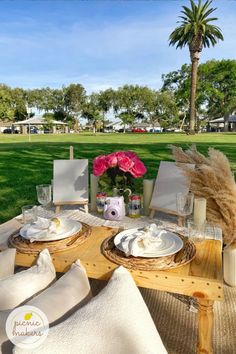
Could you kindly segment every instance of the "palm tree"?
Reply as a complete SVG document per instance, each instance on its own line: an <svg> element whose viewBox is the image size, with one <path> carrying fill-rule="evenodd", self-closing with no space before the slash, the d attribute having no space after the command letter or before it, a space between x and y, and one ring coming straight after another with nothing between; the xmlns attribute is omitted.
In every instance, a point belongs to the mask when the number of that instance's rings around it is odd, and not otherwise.
<svg viewBox="0 0 236 354"><path fill-rule="evenodd" d="M209 8L213 0L207 0L203 5L201 0L198 0L198 5L192 0L190 0L191 8L182 5L183 10L180 12L184 15L179 16L181 25L172 32L169 37L169 45L176 45L176 49L188 45L189 49L192 66L191 71L191 81L190 104L190 125L189 123L190 133L194 134L195 130L195 103L197 79L197 73L200 54L203 47L210 47L210 45L214 46L219 40L223 40L223 36L220 28L209 23L218 19L214 17L209 17L211 13L217 9L215 8Z"/></svg>

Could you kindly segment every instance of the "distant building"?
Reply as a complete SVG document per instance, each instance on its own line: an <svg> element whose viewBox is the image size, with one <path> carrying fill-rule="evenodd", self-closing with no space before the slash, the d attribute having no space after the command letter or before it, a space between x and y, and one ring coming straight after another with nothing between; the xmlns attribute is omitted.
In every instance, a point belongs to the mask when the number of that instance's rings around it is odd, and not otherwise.
<svg viewBox="0 0 236 354"><path fill-rule="evenodd" d="M1 121L0 124L0 133L4 133L2 132L6 129L11 129L12 127L12 123L11 122L7 122Z"/></svg>
<svg viewBox="0 0 236 354"><path fill-rule="evenodd" d="M158 122L153 126L149 123L142 122L138 123L137 122L131 125L126 125L126 131L130 131L133 129L144 129L148 132L162 132L162 129L159 123ZM120 120L116 120L118 121L109 122L111 123L107 124L106 125L105 131L110 132L115 132L120 131L124 129L124 123Z"/></svg>
<svg viewBox="0 0 236 354"><path fill-rule="evenodd" d="M213 130L219 131L223 131L224 127L224 117L220 117L220 118L213 119L209 121L208 130L212 131ZM236 131L236 115L230 115L229 118L228 123L229 121L229 131Z"/></svg>

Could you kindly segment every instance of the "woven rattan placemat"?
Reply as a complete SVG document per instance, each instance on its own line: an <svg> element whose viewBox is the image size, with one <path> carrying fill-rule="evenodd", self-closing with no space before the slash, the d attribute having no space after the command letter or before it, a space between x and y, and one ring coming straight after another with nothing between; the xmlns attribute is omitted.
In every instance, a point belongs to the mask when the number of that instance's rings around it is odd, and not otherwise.
<svg viewBox="0 0 236 354"><path fill-rule="evenodd" d="M8 242L9 247L17 248L16 249L19 253L33 254L37 254L47 247L50 253L56 253L62 251L68 250L76 247L86 241L86 240L91 234L92 227L84 223L80 223L82 224L82 228L79 232L74 234L67 238L55 241L51 241L33 242L32 243L19 235L19 232L10 236Z"/></svg>
<svg viewBox="0 0 236 354"><path fill-rule="evenodd" d="M111 261L117 264L122 265L127 268L135 270L164 270L174 268L185 265L193 260L196 254L196 248L193 242L186 237L179 235L184 243L183 249L173 255L169 256L154 258L147 258L139 257L127 256L114 245L114 236L106 238L101 246L101 250L104 256Z"/></svg>

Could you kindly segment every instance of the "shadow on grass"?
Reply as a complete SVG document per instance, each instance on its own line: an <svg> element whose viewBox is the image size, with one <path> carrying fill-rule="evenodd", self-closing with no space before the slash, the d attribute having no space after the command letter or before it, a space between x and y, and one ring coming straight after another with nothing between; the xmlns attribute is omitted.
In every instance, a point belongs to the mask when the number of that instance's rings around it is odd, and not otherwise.
<svg viewBox="0 0 236 354"><path fill-rule="evenodd" d="M0 146L0 203L1 207L0 212L0 222L4 222L20 212L22 205L36 203L36 196L35 187L37 184L50 183L53 176L53 160L58 159L69 159L69 146L73 144L75 158L85 158L89 160L89 171L92 172L92 161L97 155L109 153L120 150L131 150L138 154L149 170L144 178L155 178L161 160L171 160L171 154L167 143L162 142L152 143L129 144L96 142L90 143L78 143L72 142L35 142L31 144L27 143L5 143ZM218 142L210 145L225 153L229 159L234 170L236 170L236 152L234 143ZM196 144L201 153L206 153L209 146L207 142L200 142ZM186 148L190 144L183 141L179 141L175 144ZM142 180L137 180L137 191L142 192Z"/></svg>

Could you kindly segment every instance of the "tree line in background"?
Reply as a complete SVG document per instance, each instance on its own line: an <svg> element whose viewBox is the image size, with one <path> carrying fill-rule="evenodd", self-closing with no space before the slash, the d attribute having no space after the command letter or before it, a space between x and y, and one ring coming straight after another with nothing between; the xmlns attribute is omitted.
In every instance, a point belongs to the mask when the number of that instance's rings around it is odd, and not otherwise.
<svg viewBox="0 0 236 354"><path fill-rule="evenodd" d="M88 95L81 84L72 84L58 89L46 88L27 90L20 88L11 88L4 84L0 84L0 121L18 122L29 117L29 108L42 111L48 120L54 119L66 122L78 131L80 118L85 118L94 130L103 129L107 121L107 113L109 112L122 121L124 126L137 124L139 122L146 122L154 127L158 123L164 128L176 128L183 129L188 126L190 117L189 109L190 105L191 65L184 64L179 70L171 72L162 76L163 84L161 90L154 90L145 86L131 85L125 85L117 89L109 89ZM199 65L195 104L196 110L196 129L198 129L209 120L223 116L225 121L225 130L228 131L228 118L236 109L236 60L212 60Z"/></svg>

